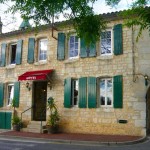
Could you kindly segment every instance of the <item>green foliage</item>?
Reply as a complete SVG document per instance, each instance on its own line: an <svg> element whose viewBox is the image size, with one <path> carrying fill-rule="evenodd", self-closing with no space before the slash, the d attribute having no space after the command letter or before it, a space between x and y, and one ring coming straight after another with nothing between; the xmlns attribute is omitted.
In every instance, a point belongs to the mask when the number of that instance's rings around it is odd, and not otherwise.
<svg viewBox="0 0 150 150"><path fill-rule="evenodd" d="M12 119L12 125L19 125L21 122L20 116L19 118L17 115L14 115Z"/></svg>
<svg viewBox="0 0 150 150"><path fill-rule="evenodd" d="M56 126L57 126L60 119L60 115L59 115L56 103L53 97L49 97L48 99L47 106L50 111L49 119L47 123L47 125L55 127Z"/></svg>

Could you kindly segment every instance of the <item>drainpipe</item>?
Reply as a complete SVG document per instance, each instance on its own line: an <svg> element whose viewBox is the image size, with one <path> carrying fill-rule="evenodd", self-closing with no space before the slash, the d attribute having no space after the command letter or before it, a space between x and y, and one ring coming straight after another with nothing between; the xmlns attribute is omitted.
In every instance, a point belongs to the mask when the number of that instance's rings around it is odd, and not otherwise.
<svg viewBox="0 0 150 150"><path fill-rule="evenodd" d="M132 60L133 70L132 74L133 72L133 81L134 83L136 79L135 78L135 48L134 35L134 29L132 25Z"/></svg>
<svg viewBox="0 0 150 150"><path fill-rule="evenodd" d="M1 16L0 19L0 34L2 34L2 25L3 25L1 21Z"/></svg>

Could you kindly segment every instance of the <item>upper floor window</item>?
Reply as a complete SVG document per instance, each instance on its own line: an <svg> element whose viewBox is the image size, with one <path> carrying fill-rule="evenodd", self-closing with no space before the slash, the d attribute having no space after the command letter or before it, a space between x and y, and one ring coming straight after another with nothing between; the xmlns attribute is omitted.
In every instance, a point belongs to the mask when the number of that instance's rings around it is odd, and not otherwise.
<svg viewBox="0 0 150 150"><path fill-rule="evenodd" d="M12 101L14 97L14 84L8 84L7 89L7 105L11 105Z"/></svg>
<svg viewBox="0 0 150 150"><path fill-rule="evenodd" d="M112 31L111 30L107 30L109 31L102 32L101 36L100 47L100 54L103 55L111 55L112 53Z"/></svg>
<svg viewBox="0 0 150 150"><path fill-rule="evenodd" d="M99 83L100 87L99 89L100 91L100 105L103 106L112 106L113 104L113 85L112 78L106 78L104 79L100 79L100 85Z"/></svg>
<svg viewBox="0 0 150 150"><path fill-rule="evenodd" d="M16 55L17 47L17 43L14 43L10 45L9 56L9 64L16 64Z"/></svg>
<svg viewBox="0 0 150 150"><path fill-rule="evenodd" d="M69 54L69 58L77 58L79 55L79 38L75 35L71 35L69 38L69 43L68 47L69 49L68 50Z"/></svg>
<svg viewBox="0 0 150 150"><path fill-rule="evenodd" d="M39 61L47 60L47 50L48 40L46 39L40 39L39 42L39 51L38 55Z"/></svg>

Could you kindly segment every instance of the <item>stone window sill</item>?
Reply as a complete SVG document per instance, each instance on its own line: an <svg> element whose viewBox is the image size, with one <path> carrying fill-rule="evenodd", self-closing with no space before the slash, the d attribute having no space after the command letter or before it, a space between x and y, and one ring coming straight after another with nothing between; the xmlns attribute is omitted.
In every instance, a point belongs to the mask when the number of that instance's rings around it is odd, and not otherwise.
<svg viewBox="0 0 150 150"><path fill-rule="evenodd" d="M7 65L6 68L7 69L12 69L16 67L16 64L9 64L11 65Z"/></svg>
<svg viewBox="0 0 150 150"><path fill-rule="evenodd" d="M47 60L45 61L43 61L35 62L34 65L42 65L47 64Z"/></svg>
<svg viewBox="0 0 150 150"><path fill-rule="evenodd" d="M79 61L79 58L75 58L73 59L69 59L64 61L65 64L73 63Z"/></svg>
<svg viewBox="0 0 150 150"><path fill-rule="evenodd" d="M98 56L97 59L102 60L113 59L113 55L107 55L103 56Z"/></svg>

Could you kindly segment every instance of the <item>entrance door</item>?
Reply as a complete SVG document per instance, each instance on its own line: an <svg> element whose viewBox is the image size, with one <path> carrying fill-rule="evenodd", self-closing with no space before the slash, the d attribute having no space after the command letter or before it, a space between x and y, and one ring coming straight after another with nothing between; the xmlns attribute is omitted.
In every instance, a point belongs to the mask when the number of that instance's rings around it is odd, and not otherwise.
<svg viewBox="0 0 150 150"><path fill-rule="evenodd" d="M146 99L146 125L147 131L147 135L150 135L150 86L147 92Z"/></svg>
<svg viewBox="0 0 150 150"><path fill-rule="evenodd" d="M47 82L34 82L33 99L33 120L38 121L46 121L46 110L47 94Z"/></svg>

